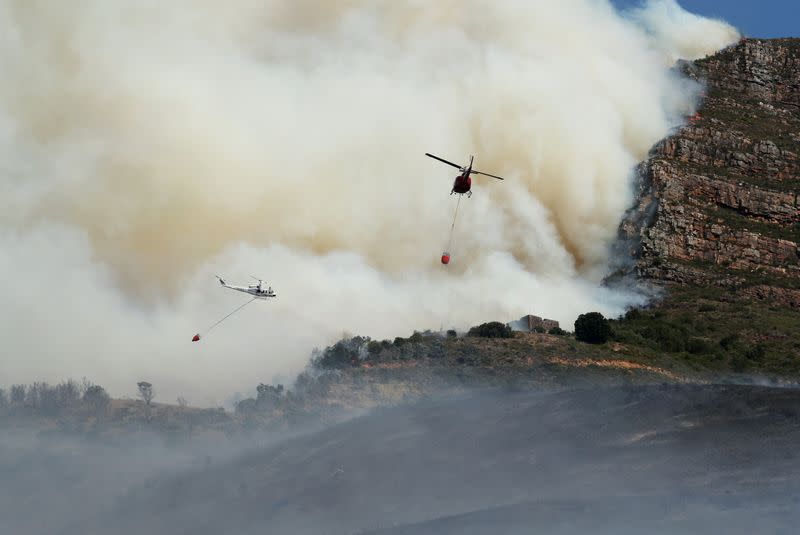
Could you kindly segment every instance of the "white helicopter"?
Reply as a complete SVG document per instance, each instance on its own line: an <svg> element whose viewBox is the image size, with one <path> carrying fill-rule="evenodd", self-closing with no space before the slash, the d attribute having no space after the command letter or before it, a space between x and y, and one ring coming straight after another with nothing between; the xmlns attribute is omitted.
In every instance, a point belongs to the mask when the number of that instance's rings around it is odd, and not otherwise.
<svg viewBox="0 0 800 535"><path fill-rule="evenodd" d="M277 297L277 295L271 287L264 289L262 280L252 276L259 283L256 285L250 285L246 287L242 286L228 285L220 276L216 275L221 285L224 287L250 295L252 298L229 313L209 327L205 332L207 334L222 322L249 304L258 299L264 300ZM197 333L192 339L193 342L198 342L205 334Z"/></svg>
<svg viewBox="0 0 800 535"><path fill-rule="evenodd" d="M278 297L271 287L263 288L263 281L255 277L251 276L254 280L258 281L258 285L250 285L246 287L232 285L228 285L220 276L216 275L221 285L226 288L249 294L255 298L262 299L273 298Z"/></svg>

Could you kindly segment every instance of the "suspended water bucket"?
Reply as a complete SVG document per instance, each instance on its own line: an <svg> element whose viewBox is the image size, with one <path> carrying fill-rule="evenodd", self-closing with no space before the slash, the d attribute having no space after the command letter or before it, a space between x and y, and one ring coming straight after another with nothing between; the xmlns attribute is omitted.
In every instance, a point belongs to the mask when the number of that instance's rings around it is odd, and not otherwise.
<svg viewBox="0 0 800 535"><path fill-rule="evenodd" d="M449 264L450 260L450 254L447 252L443 252L441 258L441 263L445 265Z"/></svg>
<svg viewBox="0 0 800 535"><path fill-rule="evenodd" d="M199 341L201 337L200 336L199 334L196 334L192 339L193 342L195 342Z"/></svg>

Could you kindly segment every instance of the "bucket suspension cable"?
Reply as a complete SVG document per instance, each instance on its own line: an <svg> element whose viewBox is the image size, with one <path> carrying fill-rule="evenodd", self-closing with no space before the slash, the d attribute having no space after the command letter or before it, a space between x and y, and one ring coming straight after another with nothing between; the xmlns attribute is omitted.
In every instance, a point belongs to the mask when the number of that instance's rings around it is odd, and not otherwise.
<svg viewBox="0 0 800 535"><path fill-rule="evenodd" d="M213 329L226 319L228 318L252 302L257 298L253 298L241 305L231 312L219 320L207 329L206 333L210 332Z"/></svg>
<svg viewBox="0 0 800 535"><path fill-rule="evenodd" d="M461 196L459 195L457 202L451 227L450 234L448 242L448 250L450 250L452 243L454 233L454 229L460 205Z"/></svg>

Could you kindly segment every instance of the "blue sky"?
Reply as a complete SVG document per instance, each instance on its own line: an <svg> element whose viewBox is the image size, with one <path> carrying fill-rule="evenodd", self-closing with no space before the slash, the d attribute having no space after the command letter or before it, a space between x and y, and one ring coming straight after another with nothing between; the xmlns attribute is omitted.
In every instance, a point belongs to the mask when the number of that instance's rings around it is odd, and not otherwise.
<svg viewBox="0 0 800 535"><path fill-rule="evenodd" d="M720 18L735 26L741 32L749 37L769 38L780 37L800 37L800 0L678 0L678 3L688 11L709 17ZM610 0L618 7L628 7L641 4L643 0Z"/></svg>

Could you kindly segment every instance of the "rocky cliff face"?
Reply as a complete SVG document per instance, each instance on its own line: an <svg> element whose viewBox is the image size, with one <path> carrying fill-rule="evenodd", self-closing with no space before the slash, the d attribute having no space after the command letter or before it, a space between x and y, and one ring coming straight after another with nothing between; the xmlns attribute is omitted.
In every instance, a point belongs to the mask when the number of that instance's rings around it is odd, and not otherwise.
<svg viewBox="0 0 800 535"><path fill-rule="evenodd" d="M688 75L702 83L706 88L703 102L696 116L653 149L650 159L640 167L640 197L620 228L636 260L635 270L641 278L685 284L730 286L754 297L774 299L790 306L800 307L800 211L798 200L800 185L800 39L746 40L713 56L678 66Z"/></svg>

